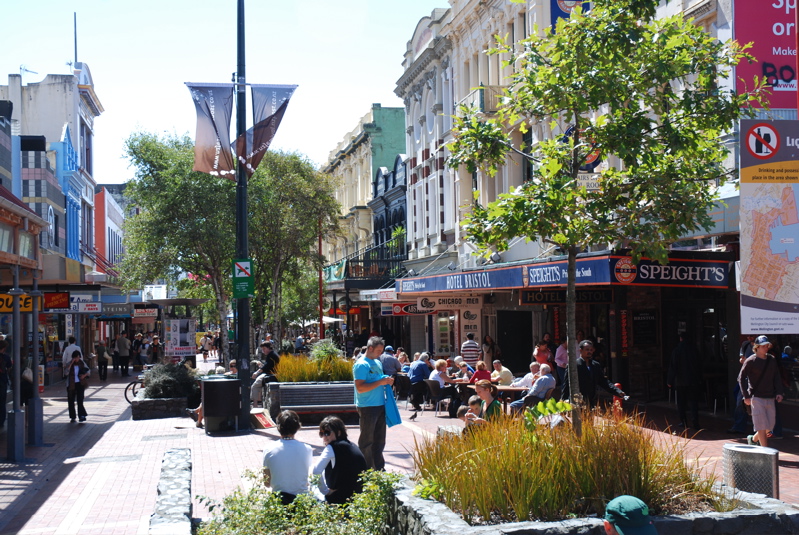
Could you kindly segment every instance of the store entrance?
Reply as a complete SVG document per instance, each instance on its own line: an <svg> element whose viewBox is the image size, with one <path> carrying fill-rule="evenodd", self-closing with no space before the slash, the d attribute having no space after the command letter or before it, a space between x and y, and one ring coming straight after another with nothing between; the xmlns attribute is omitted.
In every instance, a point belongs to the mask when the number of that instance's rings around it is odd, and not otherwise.
<svg viewBox="0 0 799 535"><path fill-rule="evenodd" d="M519 311L497 311L497 342L501 348L503 365L510 369L514 375L523 375L529 372L529 366L533 349L532 330L533 312Z"/></svg>

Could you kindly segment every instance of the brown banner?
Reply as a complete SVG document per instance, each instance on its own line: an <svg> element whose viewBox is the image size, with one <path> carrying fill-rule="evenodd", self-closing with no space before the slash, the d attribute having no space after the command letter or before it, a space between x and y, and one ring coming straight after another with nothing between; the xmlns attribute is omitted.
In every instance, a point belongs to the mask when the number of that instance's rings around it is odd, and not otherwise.
<svg viewBox="0 0 799 535"><path fill-rule="evenodd" d="M195 161L193 170L223 177L234 179L233 157L230 149L230 124L232 115L234 98L234 84L193 84L187 83L192 95L197 115L197 122L195 144Z"/></svg>

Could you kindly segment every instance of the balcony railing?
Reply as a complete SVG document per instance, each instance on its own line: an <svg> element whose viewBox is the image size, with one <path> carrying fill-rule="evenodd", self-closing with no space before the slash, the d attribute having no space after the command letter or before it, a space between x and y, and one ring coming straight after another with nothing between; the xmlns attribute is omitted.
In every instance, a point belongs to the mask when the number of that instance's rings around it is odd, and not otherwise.
<svg viewBox="0 0 799 535"><path fill-rule="evenodd" d="M458 103L458 109L462 105L477 109L477 111L484 113L496 113L500 105L500 97L503 95L504 86L481 86L473 90L464 98Z"/></svg>
<svg viewBox="0 0 799 535"><path fill-rule="evenodd" d="M404 241L400 241L397 247L385 244L375 245L363 249L335 263L329 265L324 268L325 277L328 282L347 279L368 280L381 280L385 281L402 276L405 271L404 262L408 259Z"/></svg>

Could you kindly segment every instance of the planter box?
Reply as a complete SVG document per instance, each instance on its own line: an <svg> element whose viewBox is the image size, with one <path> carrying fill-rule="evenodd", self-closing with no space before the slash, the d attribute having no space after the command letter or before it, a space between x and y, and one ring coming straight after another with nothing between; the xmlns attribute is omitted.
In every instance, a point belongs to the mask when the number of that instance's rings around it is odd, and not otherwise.
<svg viewBox="0 0 799 535"><path fill-rule="evenodd" d="M338 381L336 382L274 382L265 384L264 401L264 406L274 421L282 410L288 409L296 411L301 417L303 423L317 422L329 415L336 415L346 422L358 418L354 402L354 386L352 381Z"/></svg>
<svg viewBox="0 0 799 535"><path fill-rule="evenodd" d="M482 526L471 526L458 515L439 502L420 498L412 495L413 483L405 478L389 504L389 519L383 535L489 535L503 534L512 535L605 535L602 519L594 518L571 519L555 522L521 522ZM732 535L754 535L766 533L777 535L799 533L799 509L786 503L757 494L737 492L727 487L720 487L722 491L739 499L743 508L727 513L699 513L653 517L654 524L659 534L690 535L721 533Z"/></svg>
<svg viewBox="0 0 799 535"><path fill-rule="evenodd" d="M131 402L132 420L156 419L161 418L180 417L185 415L185 410L187 407L187 397L180 398L171 398L151 399L147 398L135 399Z"/></svg>

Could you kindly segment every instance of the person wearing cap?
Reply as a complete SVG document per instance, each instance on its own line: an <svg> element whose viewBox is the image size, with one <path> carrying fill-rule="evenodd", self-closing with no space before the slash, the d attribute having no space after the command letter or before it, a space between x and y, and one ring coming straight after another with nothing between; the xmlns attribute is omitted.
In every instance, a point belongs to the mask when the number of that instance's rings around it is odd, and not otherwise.
<svg viewBox="0 0 799 535"><path fill-rule="evenodd" d="M634 496L623 495L615 498L608 503L605 510L604 527L607 535L657 535L657 531L649 514L649 508L644 502Z"/></svg>
<svg viewBox="0 0 799 535"><path fill-rule="evenodd" d="M782 401L784 392L776 358L768 354L768 350L772 345L766 336L761 335L756 338L753 344L754 354L745 359L738 378L738 383L744 398L744 403L750 406L755 434L747 437L749 444L757 442L762 446L767 446L768 432L774 428L776 415L776 404Z"/></svg>
<svg viewBox="0 0 799 535"><path fill-rule="evenodd" d="M384 347L383 353L380 357L381 364L383 368L383 373L392 377L396 377L397 374L401 372L402 366L398 359L394 356L394 349L390 344Z"/></svg>

